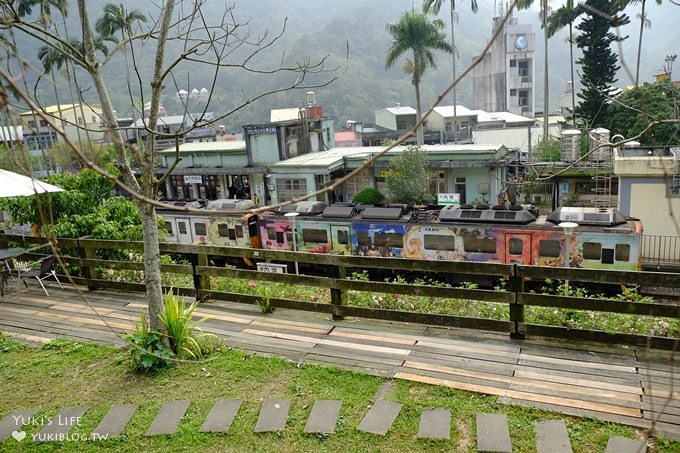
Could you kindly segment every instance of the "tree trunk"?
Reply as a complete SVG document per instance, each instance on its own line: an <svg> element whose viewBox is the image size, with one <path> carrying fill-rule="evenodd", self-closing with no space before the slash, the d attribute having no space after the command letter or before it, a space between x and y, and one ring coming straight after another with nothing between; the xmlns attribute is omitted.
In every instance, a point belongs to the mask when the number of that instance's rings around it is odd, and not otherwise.
<svg viewBox="0 0 680 453"><path fill-rule="evenodd" d="M422 117L421 104L419 86L419 78L414 75L413 82L415 88L416 102L416 119L417 123L420 123ZM424 137L423 124L419 124L417 131L417 145L424 145Z"/></svg>
<svg viewBox="0 0 680 453"><path fill-rule="evenodd" d="M455 23L454 1L450 0L451 22L452 46L453 53L452 54L452 65L453 75L452 82L455 83L456 78L456 57L455 36L455 32L454 21ZM452 90L453 94L453 122L452 126L453 140L454 143L457 143L457 108L456 87L454 83L454 85Z"/></svg>
<svg viewBox="0 0 680 453"><path fill-rule="evenodd" d="M639 36L637 54L636 70L635 81L636 88L639 84L639 76L641 57L641 49L643 34L644 26L646 18L646 0L642 0L641 5L640 31Z"/></svg>
<svg viewBox="0 0 680 453"><path fill-rule="evenodd" d="M547 28L548 4L547 0L542 0L543 16L542 18L544 34L544 106L543 119L544 123L543 128L543 141L547 143L549 126L548 123L549 97L549 92L548 87L549 83L548 70L548 35Z"/></svg>
<svg viewBox="0 0 680 453"><path fill-rule="evenodd" d="M141 163L143 178L142 187L136 180L126 153L125 144L117 127L117 122L112 104L104 81L101 64L97 60L95 54L94 41L84 0L78 0L78 8L83 29L83 41L85 45L87 61L89 65L87 69L92 79L100 101L105 128L110 135L116 154L117 167L121 172L124 183L130 188L147 197L153 197L154 180L153 175L153 154L149 151L145 152L145 160ZM163 311L164 305L161 282L160 265L159 236L155 210L153 205L137 200L137 204L140 212L144 239L144 280L146 287L150 327L154 330L163 332L163 327L157 315ZM166 44L159 40L158 46Z"/></svg>

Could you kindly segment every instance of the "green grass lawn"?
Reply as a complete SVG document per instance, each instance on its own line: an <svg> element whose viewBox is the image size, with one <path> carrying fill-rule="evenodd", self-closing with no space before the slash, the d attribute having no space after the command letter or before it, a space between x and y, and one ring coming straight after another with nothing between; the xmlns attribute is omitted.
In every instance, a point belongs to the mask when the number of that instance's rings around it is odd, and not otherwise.
<svg viewBox="0 0 680 453"><path fill-rule="evenodd" d="M70 441L36 444L30 442L30 436L41 430L41 426L26 426L27 438L20 443L12 439L0 444L0 451L178 451L275 451L279 452L362 451L398 452L431 451L474 452L476 444L475 414L479 412L504 413L508 416L514 452L535 452L534 421L561 418L566 421L574 452L603 452L610 435L636 438L635 428L589 419L574 418L559 414L500 404L494 397L398 380L390 399L404 404L404 408L386 437L357 432L357 427L367 412L384 379L336 368L307 365L300 367L281 359L252 356L234 350L217 353L211 360L198 363L180 363L155 375L142 375L129 372L128 352L115 348L57 340L36 349L0 336L0 418L15 409L33 407L40 410L36 417L52 417L65 407L80 405L88 407L86 414L72 432L86 437L113 404L135 403L140 406L122 436L100 442ZM334 435L322 436L303 434L306 421L315 399L338 399L342 401L341 417ZM450 441L429 441L416 439L421 410L429 407L450 407L452 411L452 437ZM163 402L188 398L192 403L176 434L169 436L144 437L145 433ZM227 434L210 434L197 432L213 403L220 398L239 398L245 401ZM253 433L262 399L290 398L292 402L286 429L280 433ZM680 443L657 439L653 451L680 452Z"/></svg>

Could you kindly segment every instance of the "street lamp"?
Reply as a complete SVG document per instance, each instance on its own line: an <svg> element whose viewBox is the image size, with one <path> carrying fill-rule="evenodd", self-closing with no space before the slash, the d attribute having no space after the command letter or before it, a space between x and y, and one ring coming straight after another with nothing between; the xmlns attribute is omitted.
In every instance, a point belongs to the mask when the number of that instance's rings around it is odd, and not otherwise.
<svg viewBox="0 0 680 453"><path fill-rule="evenodd" d="M293 250L295 252L297 251L296 238L296 217L300 214L297 212L289 212L285 214L284 215L284 216L290 218L292 227ZM295 271L296 275L299 274L298 263L296 259L295 264Z"/></svg>
<svg viewBox="0 0 680 453"><path fill-rule="evenodd" d="M570 267L570 257L571 241L571 237L576 229L579 225L574 222L561 222L558 226L562 228L565 236L565 261L564 266L568 268ZM565 278L565 284L567 295L569 291L569 280Z"/></svg>

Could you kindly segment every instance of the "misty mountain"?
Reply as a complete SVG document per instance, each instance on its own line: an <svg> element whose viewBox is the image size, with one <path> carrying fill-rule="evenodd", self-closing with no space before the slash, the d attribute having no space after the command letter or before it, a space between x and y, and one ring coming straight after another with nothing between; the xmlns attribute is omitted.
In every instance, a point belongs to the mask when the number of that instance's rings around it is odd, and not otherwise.
<svg viewBox="0 0 680 453"><path fill-rule="evenodd" d="M339 125L347 120L373 122L375 110L394 105L415 105L413 88L399 61L390 71L384 68L385 56L391 39L385 28L386 24L397 21L402 12L421 2L415 0L378 0L371 2L352 0L337 2L302 0L260 0L254 1L236 0L230 12L222 2L206 1L202 8L203 15L211 21L235 19L237 33L246 34L251 42L264 36L273 37L285 29L281 37L251 62L255 68L264 69L294 64L307 58L314 62L324 58L325 73L310 76L311 81L322 81L336 75L340 78L327 86L314 89L318 101ZM170 112L179 107L174 100L176 91L206 88L214 95L214 103L209 109L218 113L227 112L263 91L290 85L296 77L290 73L261 75L233 69L226 70L214 81L212 71L197 68L196 64L181 64L173 72L174 79L167 81L164 103ZM663 67L665 54L678 52L678 35L667 31L675 29L672 22L680 9L672 4L657 5L652 1L647 7L651 28L645 29L642 54L641 81L650 81ZM481 51L491 35L492 18L499 14L497 3L479 1L479 12L473 15L467 2L457 3L459 20L456 26L456 37L459 54L457 69L460 74ZM229 130L239 131L242 124L268 121L270 109L304 106L306 89L275 94L253 103L223 121ZM569 77L569 45L564 39L568 33L565 28L549 41L550 111L557 110L559 96L564 92ZM121 54L110 61L105 71L110 92L119 116L141 116L129 98L126 64ZM616 51L621 57L618 86L624 87L634 83L639 21L636 17L639 6L633 6L626 11L632 22L618 32L623 36L629 36ZM430 105L451 81L451 55L439 54L437 68L426 72L421 86L423 105ZM514 14L521 23L533 23L536 34L536 111L543 109L543 40L537 7ZM152 57L151 47L137 47L133 50L142 79L141 85L133 78L132 92L137 106L147 101ZM472 107L472 78L468 75L457 89L458 103ZM60 102L70 102L70 92L62 71L56 78ZM39 46L23 38L20 46L23 56L33 60ZM122 3L151 16L158 13L148 4L129 0ZM88 80L81 75L77 78L86 99L96 102ZM42 103L54 102L56 97L51 86L42 84ZM94 21L105 3L101 0L86 2ZM73 7L65 25L70 30L78 30L77 11ZM167 61L183 50L181 42L173 42L168 46ZM233 61L238 61L252 49L248 45L233 49ZM446 1L440 16L446 23L447 34L450 29L448 6ZM452 103L450 95L443 104ZM554 1L552 7L557 8L560 3Z"/></svg>

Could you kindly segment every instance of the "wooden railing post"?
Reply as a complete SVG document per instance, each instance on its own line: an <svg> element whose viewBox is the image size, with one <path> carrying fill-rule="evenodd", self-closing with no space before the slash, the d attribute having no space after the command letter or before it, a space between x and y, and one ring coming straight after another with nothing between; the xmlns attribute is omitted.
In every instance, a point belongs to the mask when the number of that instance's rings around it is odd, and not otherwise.
<svg viewBox="0 0 680 453"><path fill-rule="evenodd" d="M83 263L82 259L96 259L96 253L94 249L90 247L88 247L86 243L81 243L81 241L85 241L91 237L89 236L83 236L77 239L77 244L79 253L79 257L81 258L80 266L81 266L83 278L85 278L87 283L87 288L91 291L96 289L93 280L95 276L95 272L94 271L89 264Z"/></svg>
<svg viewBox="0 0 680 453"><path fill-rule="evenodd" d="M519 293L524 292L524 282L517 264L514 264L512 275L510 278L509 286L509 290L513 292L513 301L509 307L509 311L510 321L513 322L513 329L510 335L511 339L525 339L525 334L521 326L525 321L524 305L519 303Z"/></svg>
<svg viewBox="0 0 680 453"><path fill-rule="evenodd" d="M341 320L345 317L341 314L340 308L343 304L344 294L342 289L338 288L331 288L332 320ZM338 279L344 279L346 276L346 269L344 265L339 265L337 269L337 275Z"/></svg>
<svg viewBox="0 0 680 453"><path fill-rule="evenodd" d="M192 266L193 280L194 284L196 301L200 301L202 298L202 290L211 290L210 281L210 277L207 275L199 275L196 268L198 266L209 266L208 254L201 250L199 245L199 250L195 256L192 256L191 262Z"/></svg>

